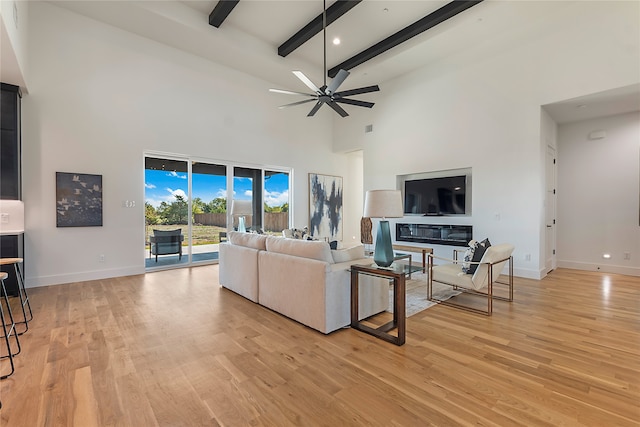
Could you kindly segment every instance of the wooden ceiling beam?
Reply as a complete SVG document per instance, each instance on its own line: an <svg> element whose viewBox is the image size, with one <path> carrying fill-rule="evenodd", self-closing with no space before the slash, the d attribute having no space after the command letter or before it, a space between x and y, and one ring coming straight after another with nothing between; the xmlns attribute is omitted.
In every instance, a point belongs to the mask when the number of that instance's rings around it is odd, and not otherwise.
<svg viewBox="0 0 640 427"><path fill-rule="evenodd" d="M474 0L472 1L453 1L417 21L392 35L337 65L328 71L328 76L332 78L338 73L340 69L349 70L385 52L419 34L447 20L469 8L475 6L483 0Z"/></svg>
<svg viewBox="0 0 640 427"><path fill-rule="evenodd" d="M209 16L209 24L217 28L221 27L220 26L239 2L241 0L219 0L218 2Z"/></svg>
<svg viewBox="0 0 640 427"><path fill-rule="evenodd" d="M323 14L321 13L290 38L278 47L278 56L285 57L323 30ZM363 0L338 0L326 9L326 14L327 26L335 21Z"/></svg>

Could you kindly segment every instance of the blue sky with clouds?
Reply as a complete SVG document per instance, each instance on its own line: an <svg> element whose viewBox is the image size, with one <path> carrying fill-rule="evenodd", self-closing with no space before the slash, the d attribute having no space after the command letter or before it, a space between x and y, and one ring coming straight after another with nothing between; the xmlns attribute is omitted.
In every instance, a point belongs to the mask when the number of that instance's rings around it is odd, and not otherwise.
<svg viewBox="0 0 640 427"><path fill-rule="evenodd" d="M175 195L182 195L186 200L188 188L187 173L180 172L146 169L145 174L145 201L157 208L163 201L170 203L175 201ZM216 198L226 196L226 177L206 174L193 174L193 181L192 185L193 197L198 197L207 203ZM266 180L264 199L268 206L278 206L288 202L288 175L283 173L273 175ZM250 200L252 193L251 179L234 177L234 198L244 200Z"/></svg>

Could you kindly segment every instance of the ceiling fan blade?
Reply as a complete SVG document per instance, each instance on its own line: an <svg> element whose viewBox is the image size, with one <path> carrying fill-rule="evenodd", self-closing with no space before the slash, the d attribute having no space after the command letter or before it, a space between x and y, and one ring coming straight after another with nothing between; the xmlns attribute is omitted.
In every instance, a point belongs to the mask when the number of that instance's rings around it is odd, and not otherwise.
<svg viewBox="0 0 640 427"><path fill-rule="evenodd" d="M333 94L349 75L350 73L344 69L340 69L338 73L333 79L324 92L328 95Z"/></svg>
<svg viewBox="0 0 640 427"><path fill-rule="evenodd" d="M342 98L335 98L334 101L335 102L343 103L362 107L372 108L374 105L374 103L370 102L363 101L350 99Z"/></svg>
<svg viewBox="0 0 640 427"><path fill-rule="evenodd" d="M308 87L316 93L318 94L322 94L322 91L309 79L300 71L293 71L293 74L297 77Z"/></svg>
<svg viewBox="0 0 640 427"><path fill-rule="evenodd" d="M279 106L277 107L280 109L298 105L310 102L317 100L315 98L313 99L308 99L291 103Z"/></svg>
<svg viewBox="0 0 640 427"><path fill-rule="evenodd" d="M293 95L301 95L305 96L314 97L314 99L317 95L316 94L312 94L287 90L275 89L272 88L268 90L271 92L286 94Z"/></svg>
<svg viewBox="0 0 640 427"><path fill-rule="evenodd" d="M361 94L373 92L378 91L380 90L378 85L372 85L374 86L370 86L339 92L335 93L334 95L338 97L342 97Z"/></svg>
<svg viewBox="0 0 640 427"><path fill-rule="evenodd" d="M324 102L325 101L320 99L308 114L307 116L310 117L315 115Z"/></svg>
<svg viewBox="0 0 640 427"><path fill-rule="evenodd" d="M327 105L337 112L341 117L345 117L349 115L348 113L337 104L333 101L329 101L328 103L327 101Z"/></svg>

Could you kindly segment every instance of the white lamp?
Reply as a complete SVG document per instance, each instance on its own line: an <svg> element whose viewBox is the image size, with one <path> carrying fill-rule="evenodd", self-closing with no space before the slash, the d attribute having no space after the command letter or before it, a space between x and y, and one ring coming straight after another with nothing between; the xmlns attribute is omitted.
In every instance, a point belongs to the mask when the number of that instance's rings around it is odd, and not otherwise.
<svg viewBox="0 0 640 427"><path fill-rule="evenodd" d="M0 235L12 235L19 234L24 232L24 203L19 200L0 200Z"/></svg>
<svg viewBox="0 0 640 427"><path fill-rule="evenodd" d="M238 221L238 231L242 232L246 232L245 219L245 215L252 215L252 200L233 200L231 212L232 216L239 216Z"/></svg>
<svg viewBox="0 0 640 427"><path fill-rule="evenodd" d="M366 192L363 217L381 218L376 238L374 254L374 260L377 265L383 267L388 267L393 263L394 259L393 249L391 239L389 223L385 218L397 218L404 217L401 190L370 190Z"/></svg>

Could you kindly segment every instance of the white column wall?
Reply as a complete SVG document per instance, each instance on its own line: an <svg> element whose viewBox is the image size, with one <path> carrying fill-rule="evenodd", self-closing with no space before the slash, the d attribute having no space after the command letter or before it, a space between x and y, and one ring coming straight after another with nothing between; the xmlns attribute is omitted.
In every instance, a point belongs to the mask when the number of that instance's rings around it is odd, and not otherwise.
<svg viewBox="0 0 640 427"><path fill-rule="evenodd" d="M488 237L493 243L508 242L515 244L514 260L517 275L534 278L544 277L544 148L541 142L541 105L637 83L640 79L640 4L636 2L568 2L536 37L529 37L520 46L481 57L473 49L452 55L448 59L382 85L374 108L369 111L355 111L350 120L335 122L334 147L343 150L363 148L364 152L364 189L395 188L397 175L471 167L473 172L472 217L423 218L424 223L473 224L475 239ZM451 256L451 247L436 247L436 255ZM364 127L373 124L373 132L365 134Z"/></svg>
<svg viewBox="0 0 640 427"><path fill-rule="evenodd" d="M345 176L349 162L345 154L334 154L331 142L331 112L328 108L310 119L296 109L277 110L279 99L272 97L267 90L271 84L192 55L75 14L47 3L36 2L30 5L29 60L31 70L28 95L23 99L23 154L26 219L25 253L27 284L35 286L144 273L144 193L143 152L147 150L196 156L202 159L242 162L246 164L294 167L293 210L295 224L308 224L308 172ZM55 175L56 171L103 174L103 227L55 228ZM136 201L136 208L122 208L123 200ZM354 233L346 221L346 236ZM99 262L99 254L105 254L105 262Z"/></svg>

